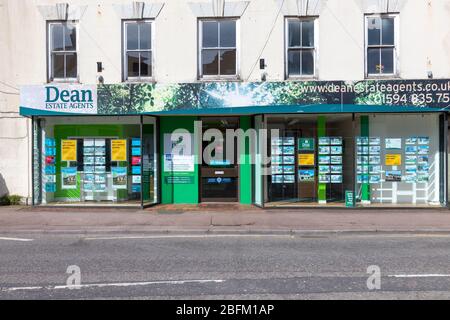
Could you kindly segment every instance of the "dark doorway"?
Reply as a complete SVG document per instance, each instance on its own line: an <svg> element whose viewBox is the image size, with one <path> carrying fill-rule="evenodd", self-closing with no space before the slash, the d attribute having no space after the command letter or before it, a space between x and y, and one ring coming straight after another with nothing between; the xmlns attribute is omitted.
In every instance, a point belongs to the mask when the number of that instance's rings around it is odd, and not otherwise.
<svg viewBox="0 0 450 320"><path fill-rule="evenodd" d="M216 141L214 137L209 141L202 141L202 163L200 173L200 202L238 202L239 171L237 161L238 141L236 138L233 144L233 150L227 150L227 143L226 130L229 129L235 130L239 128L239 119L232 117L223 117L219 118L213 117L202 118L202 135L209 129L214 129L220 131L221 135L220 141ZM212 142L219 142L214 148L206 149ZM210 154L212 159L205 159L204 153Z"/></svg>

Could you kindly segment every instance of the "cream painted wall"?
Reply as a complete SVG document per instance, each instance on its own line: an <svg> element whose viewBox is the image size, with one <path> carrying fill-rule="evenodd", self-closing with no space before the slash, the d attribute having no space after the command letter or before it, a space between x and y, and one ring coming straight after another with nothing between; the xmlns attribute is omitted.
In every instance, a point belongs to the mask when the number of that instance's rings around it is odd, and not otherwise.
<svg viewBox="0 0 450 320"><path fill-rule="evenodd" d="M47 80L46 23L36 6L67 2L73 6L88 6L79 24L79 66L80 82L88 84L97 83L96 61L103 61L105 83L118 83L122 81L121 42L121 21L112 4L132 3L127 0L0 0L0 194L5 192L1 179L5 180L9 192L30 196L30 151L29 121L18 116L18 87L28 84L45 84ZM407 0L400 13L400 77L406 79L427 78L427 72L432 71L435 78L450 78L450 0ZM355 80L364 79L364 16L362 0L324 0L318 23L318 80ZM213 0L148 0L148 2L165 3L155 22L154 52L155 56L155 81L162 83L197 82L197 19L187 2L209 3ZM283 0L249 0L249 4L239 22L240 78L245 81L258 81L262 78L259 66L259 57L266 59L267 81L284 81L284 11L279 7Z"/></svg>

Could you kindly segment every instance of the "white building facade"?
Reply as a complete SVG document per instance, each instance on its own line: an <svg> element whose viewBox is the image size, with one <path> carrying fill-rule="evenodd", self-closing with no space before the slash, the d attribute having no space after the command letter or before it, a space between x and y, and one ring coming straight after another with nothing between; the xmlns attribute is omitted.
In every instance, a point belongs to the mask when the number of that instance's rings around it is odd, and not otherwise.
<svg viewBox="0 0 450 320"><path fill-rule="evenodd" d="M137 125L129 134L108 133L102 136L109 143L108 139L125 140L140 136L142 145L146 114L153 136L153 169L150 203L196 203L204 201L236 201L264 206L346 203L346 191L353 191L355 199L363 204L447 205L447 108L450 104L450 0L247 0L161 0L140 2L125 0L75 0L66 2L46 0L0 0L0 194L19 194L29 203L42 204L71 201L66 192L45 187L46 183L64 184L62 167L75 168L77 185L86 185L86 163L80 163L79 157L87 157L78 150L77 161L60 159L63 151L56 147L54 154L44 154L46 137L58 140L57 134L63 125L102 125L123 121L123 125ZM197 163L191 178L177 184L166 176L161 156L168 154L164 147L164 136L170 128L170 122L189 117L213 121L225 115L238 119L236 127L262 128L276 128L281 130L280 148L268 154L273 158L290 156L291 140L293 163L272 163L271 174L260 179L259 164L247 168L243 165L231 169L227 163L211 168ZM152 94L140 98L140 107L111 111L102 86L124 86L128 88L151 85ZM112 186L110 193L96 200L119 204L121 198L143 204L143 184L133 177L131 158L127 156L127 186L122 193ZM198 94L196 108L187 106L182 92L167 99L167 92L177 86L215 87L216 95L228 97L221 105ZM297 90L307 84L315 87L349 86L352 91L358 83L366 88L375 85L376 91L363 96L340 89L326 93L304 91L306 98L299 97ZM56 115L41 111L48 107L49 97L66 102L79 102L80 113L59 109ZM76 141L78 148L87 147L97 136L87 133L70 133L60 139ZM114 161L107 146L106 185L116 183L109 167L120 166L121 160ZM257 84L263 84L263 90L272 96L247 101L246 93ZM46 156L56 156L55 181L45 179ZM185 184L192 185L192 198L182 198L168 194ZM66 88L77 90L77 95L93 88L93 99L61 95ZM213 170L223 171L231 186L218 186ZM75 195L73 202L88 201L96 197ZM95 111L86 111L85 101L95 103ZM310 150L301 148L301 142L308 144L308 139L314 139ZM35 130L41 130L44 134L33 140ZM334 164L332 150L342 159ZM369 102L381 91L382 100ZM75 116L90 116L100 117L75 120ZM38 168L34 152L41 153ZM233 95L231 86L238 88L239 94ZM249 177L251 185L243 183L243 177ZM230 192L230 200L218 195ZM219 109L228 111L203 111L208 109ZM243 195L244 188L251 196ZM123 133L129 129L116 129Z"/></svg>

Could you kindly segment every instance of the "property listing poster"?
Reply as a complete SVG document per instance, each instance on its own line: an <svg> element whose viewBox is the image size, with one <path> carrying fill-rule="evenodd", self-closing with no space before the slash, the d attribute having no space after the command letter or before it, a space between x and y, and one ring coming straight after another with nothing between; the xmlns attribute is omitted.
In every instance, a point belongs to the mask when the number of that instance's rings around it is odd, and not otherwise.
<svg viewBox="0 0 450 320"><path fill-rule="evenodd" d="M405 167L404 174L402 177L402 181L409 183L427 183L429 180L430 171L429 160L429 149L430 141L429 137L410 137L405 140L405 148L404 152L405 156Z"/></svg>
<svg viewBox="0 0 450 320"><path fill-rule="evenodd" d="M430 141L429 137L410 136L405 138L389 137L384 139L384 150L382 150L382 140L378 137L357 137L357 183L369 183L374 184L382 182L428 183L429 179L429 163ZM385 153L381 162L381 151Z"/></svg>
<svg viewBox="0 0 450 320"><path fill-rule="evenodd" d="M141 165L142 161L141 154L141 139L139 138L132 138L131 142L131 146L132 150L131 155L132 175L131 177L132 181L132 185L131 188L133 193L139 193L141 190ZM145 169L144 167L144 171L145 173Z"/></svg>
<svg viewBox="0 0 450 320"><path fill-rule="evenodd" d="M366 183L375 184L380 182L381 180L382 167L381 162L381 137L370 137L365 136L356 138L357 166L357 173L356 178L358 184Z"/></svg>
<svg viewBox="0 0 450 320"><path fill-rule="evenodd" d="M119 190L117 189L127 189L127 167L112 167L111 170L113 184L112 182L113 189Z"/></svg>
<svg viewBox="0 0 450 320"><path fill-rule="evenodd" d="M61 142L61 161L77 161L77 140L67 139L62 139Z"/></svg>
<svg viewBox="0 0 450 320"><path fill-rule="evenodd" d="M64 167L62 168L61 169L61 189L77 189L77 167Z"/></svg>
<svg viewBox="0 0 450 320"><path fill-rule="evenodd" d="M273 184L294 184L296 180L295 177L296 172L295 169L295 137L271 137L271 146L271 180ZM311 162L311 159L307 160Z"/></svg>
<svg viewBox="0 0 450 320"><path fill-rule="evenodd" d="M51 192L56 192L56 169L55 164L56 150L56 146L55 139L46 137L45 140L45 165L44 169L45 185L45 191L50 193Z"/></svg>
<svg viewBox="0 0 450 320"><path fill-rule="evenodd" d="M194 174L195 170L194 136L192 133L173 133L171 134L164 134L163 165L163 169L165 176L164 181L168 184L190 184L194 183L195 178Z"/></svg>
<svg viewBox="0 0 450 320"><path fill-rule="evenodd" d="M177 134L173 133L171 134L164 134L164 171L169 172L194 172L195 159L194 157L193 146L194 138L193 134L187 133L179 133Z"/></svg>
<svg viewBox="0 0 450 320"><path fill-rule="evenodd" d="M339 184L343 183L343 137L320 137L318 143L318 177L319 183L324 183Z"/></svg>

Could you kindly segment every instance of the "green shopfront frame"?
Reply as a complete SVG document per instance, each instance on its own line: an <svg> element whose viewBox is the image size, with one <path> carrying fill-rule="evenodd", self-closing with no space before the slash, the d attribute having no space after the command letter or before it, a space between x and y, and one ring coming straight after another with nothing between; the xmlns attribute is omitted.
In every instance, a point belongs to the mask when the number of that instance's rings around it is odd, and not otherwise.
<svg viewBox="0 0 450 320"><path fill-rule="evenodd" d="M420 127L420 117L435 118L431 127L430 147L433 151L433 170L439 174L433 178L433 204L447 204L448 195L447 160L447 98L450 99L450 79L434 80L400 80L358 81L349 82L333 81L265 82L260 83L244 82L224 82L161 84L150 83L98 85L68 85L26 86L21 89L20 115L33 118L33 203L38 205L42 199L42 155L38 151L46 140L39 132L42 124L41 119L88 117L92 119L116 118L103 137L128 138L132 135L143 140L149 127L153 128L153 167L154 193L150 200L141 194L138 206L142 207L156 203L195 204L200 202L198 160L189 172L175 175L165 169L164 136L177 128L183 128L190 133L194 131L194 121L206 116L223 117L239 117L242 129L264 129L272 117L291 117L316 116L314 139L327 138L331 116L338 114L352 118L351 126L352 134L347 137L355 151L351 166L354 170L350 179L352 183L342 191L353 191L356 205L373 203L374 188L358 173L357 138L379 138L384 145L386 138L391 144L401 138L401 149L380 155L382 162L386 162L386 154L394 164L401 152L401 165L390 169L389 179L399 179L394 169L413 172L410 163L406 169L405 159L411 160L411 155L406 153L406 139L410 142L415 133L393 132L391 137L385 137L380 130L384 123L377 120L383 117L397 119L398 115L411 116L411 126ZM238 157L252 161L239 166L239 202L263 207L270 205L268 181L263 174L267 166L260 166L270 144L266 137L258 137L255 150L245 141ZM45 94L49 86L54 87L51 92L69 92L69 96L85 98L73 104L69 101L46 101ZM314 186L315 200L322 205L329 205L326 196L330 189L322 182ZM129 117L136 117L137 132L130 133L125 120ZM102 137L101 134L80 133L65 136L69 137L94 136ZM143 172L148 167L141 161L141 181L146 181ZM200 151L196 148L192 156L201 157ZM94 127L85 126L80 132L87 132ZM60 139L64 137L64 130L58 128ZM415 154L422 162L426 155ZM399 196L403 196L407 191L399 189ZM55 177L55 183L61 183L61 178ZM340 192L340 201L344 200L344 193ZM387 200L384 193L380 199ZM427 100L421 97L426 93ZM390 128L398 127L391 123ZM146 194L143 187L140 192ZM408 147L408 152L415 149Z"/></svg>
<svg viewBox="0 0 450 320"><path fill-rule="evenodd" d="M32 171L33 191L33 205L56 205L93 206L104 205L136 207L145 207L158 203L160 198L159 192L158 145L157 135L158 129L158 118L143 115L123 117L73 116L32 117L33 133ZM68 148L63 146L66 141L70 141L75 154L71 155L71 159L65 158ZM118 144L122 159L115 159L114 150Z"/></svg>
<svg viewBox="0 0 450 320"><path fill-rule="evenodd" d="M271 158L270 165L266 166L269 170L268 174L261 179L256 172L263 171L265 165L255 164L255 183L261 186L255 189L255 205L273 208L318 207L322 206L333 207L441 207L447 205L447 152L448 140L446 130L448 125L446 113L369 113L335 114L266 114L256 117L258 126L270 129L276 127L281 128L280 139L292 140L281 148L293 148L297 151L291 165L298 169L299 176L285 181L279 180L292 175L291 170L286 173L286 163L279 164L277 158L285 158L288 154L275 150L280 148L274 140L266 137L266 147L258 142L259 149L267 149L267 157ZM343 162L321 164L320 159L330 157L321 155L320 148L330 149L330 145L321 146L320 139L343 139L339 147L331 144L331 148L343 149L337 157L343 157ZM297 144L299 138L315 141L314 149L304 151ZM339 180L321 180L321 167L329 168L324 175L338 176ZM399 172L398 180L392 180L391 172ZM301 163L309 157L315 159L314 163ZM355 203L347 203L347 195L354 199ZM388 145L393 141L399 142L400 146ZM364 140L371 141L371 145L359 143ZM334 167L340 167L340 172L333 172ZM389 163L393 157L399 163ZM256 158L264 158L257 151ZM304 172L310 172L306 179ZM331 159L335 157L332 150Z"/></svg>

